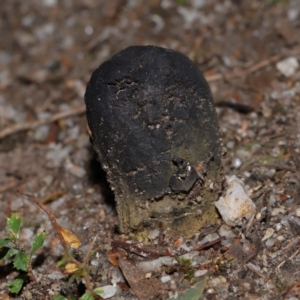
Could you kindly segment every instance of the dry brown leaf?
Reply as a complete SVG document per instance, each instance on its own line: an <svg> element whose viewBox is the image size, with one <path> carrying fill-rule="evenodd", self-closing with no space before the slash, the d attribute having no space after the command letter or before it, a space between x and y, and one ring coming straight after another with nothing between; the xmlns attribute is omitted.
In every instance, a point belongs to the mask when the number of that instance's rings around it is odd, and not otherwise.
<svg viewBox="0 0 300 300"><path fill-rule="evenodd" d="M139 300L148 300L157 299L158 296L164 294L165 287L158 279L154 278L146 278L146 274L135 266L129 261L119 257L119 266L123 273L131 288L133 292Z"/></svg>
<svg viewBox="0 0 300 300"><path fill-rule="evenodd" d="M66 243L72 248L76 248L76 249L80 247L81 243L79 239L69 230L61 226L59 226L61 231L61 233Z"/></svg>
<svg viewBox="0 0 300 300"><path fill-rule="evenodd" d="M6 294L0 294L0 300L10 300L10 299L9 295L5 293Z"/></svg>
<svg viewBox="0 0 300 300"><path fill-rule="evenodd" d="M71 274L75 273L78 269L77 265L74 263L68 263L65 267L65 271L67 274Z"/></svg>
<svg viewBox="0 0 300 300"><path fill-rule="evenodd" d="M107 256L108 256L108 260L113 266L118 267L119 265L118 261L118 257L123 257L121 258L126 259L126 253L120 249L116 248L118 249L112 249L108 251Z"/></svg>

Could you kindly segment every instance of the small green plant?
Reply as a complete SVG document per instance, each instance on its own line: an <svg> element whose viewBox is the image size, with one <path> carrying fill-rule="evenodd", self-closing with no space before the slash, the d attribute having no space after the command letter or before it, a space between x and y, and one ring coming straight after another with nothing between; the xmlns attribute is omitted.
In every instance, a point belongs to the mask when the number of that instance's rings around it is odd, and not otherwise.
<svg viewBox="0 0 300 300"><path fill-rule="evenodd" d="M11 261L15 269L19 271L19 275L12 281L8 283L9 291L14 294L18 294L21 290L27 280L35 281L35 277L32 270L32 258L34 253L40 249L43 245L46 235L44 232L39 233L32 239L31 248L28 252L22 247L20 239L20 231L22 223L22 220L19 213L13 213L10 218L7 218L7 229L9 233L8 235L0 239L0 261ZM52 212L46 207L33 195L25 194L18 192L22 195L26 196L31 202L35 204L43 211L44 211L50 220L64 250L64 255L62 260L58 262L58 267L63 267L66 274L70 275L69 284L73 282L77 278L84 279L86 290L84 294L78 299L83 300L88 300L101 299L100 295L104 293L103 287L98 287L94 288L89 275L90 271L89 264L90 257L98 250L93 248L97 235L94 239L84 257L82 262L74 258L70 248L78 248L81 244L77 237L69 230L59 225L56 220ZM57 295L53 298L56 300L64 300L68 299L61 295Z"/></svg>
<svg viewBox="0 0 300 300"><path fill-rule="evenodd" d="M269 0L269 3L272 5L274 5L278 3L287 4L287 0Z"/></svg>
<svg viewBox="0 0 300 300"><path fill-rule="evenodd" d="M182 270L183 271L185 275L185 279L191 282L194 277L194 270L192 266L192 262L191 259L184 258L180 256L178 260Z"/></svg>
<svg viewBox="0 0 300 300"><path fill-rule="evenodd" d="M94 244L96 240L97 236L95 237L88 250L84 257L82 262L74 258L70 248L78 248L81 244L78 238L69 230L59 225L56 220L52 212L42 203L33 195L23 193L19 192L21 195L25 196L33 203L38 206L41 210L45 212L51 222L54 229L64 250L64 255L62 259L58 263L58 267L64 267L64 272L70 275L69 284L73 282L77 278L84 279L86 290L84 294L78 299L82 300L86 300L103 299L99 296L104 293L103 289L99 287L94 288L90 276L89 259L96 253L97 249L93 249ZM68 299L61 295L56 295L53 300L66 300Z"/></svg>
<svg viewBox="0 0 300 300"><path fill-rule="evenodd" d="M30 251L27 253L21 245L19 233L21 228L22 220L19 213L13 213L10 218L7 218L7 230L9 231L9 235L5 236L4 238L0 239L0 260L9 260L13 262L14 268L20 272L19 276L12 281L13 282L8 283L9 290L11 293L18 294L28 277L31 281L36 281L32 269L32 263L31 263L33 254L42 247L46 236L44 232L39 233L33 238Z"/></svg>
<svg viewBox="0 0 300 300"><path fill-rule="evenodd" d="M186 0L176 0L176 4L180 6L185 4Z"/></svg>

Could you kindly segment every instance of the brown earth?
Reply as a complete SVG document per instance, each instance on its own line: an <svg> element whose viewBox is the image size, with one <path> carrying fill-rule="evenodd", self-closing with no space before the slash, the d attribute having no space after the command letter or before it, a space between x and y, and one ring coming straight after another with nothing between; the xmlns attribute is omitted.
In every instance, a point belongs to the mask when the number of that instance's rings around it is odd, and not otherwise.
<svg viewBox="0 0 300 300"><path fill-rule="evenodd" d="M0 213L1 237L6 236L5 223L12 212L19 211L24 221L21 237L24 249L29 249L34 234L43 228L47 234L45 245L34 259L34 272L37 281L27 283L15 299L51 299L58 294L79 298L84 292L84 284L78 279L68 286L68 277L55 266L63 253L49 220L37 207L18 194L17 190L36 195L40 200L52 197L46 206L54 213L59 224L73 231L81 241L82 247L73 254L81 260L96 235L97 254L91 260L91 282L96 287L110 285L118 286L112 299L136 299L133 292L141 299L165 299L183 291L206 278L202 299L299 299L300 263L299 245L300 225L300 130L300 42L300 2L296 0L277 1L267 0L254 1L224 0L157 1L125 0L98 1L54 0L29 1L13 0L0 3L0 193L1 209ZM249 233L240 227L230 228L220 219L218 227L206 228L189 241L169 241L163 232L153 233L146 246L136 245L135 251L123 244L111 244L112 240L125 242L131 238L118 236L116 215L112 194L105 180L105 175L96 160L90 145L85 123L83 95L92 71L114 54L130 45L151 45L170 48L188 55L205 74L214 96L224 146L228 151L223 163L225 176L235 175L245 183L257 208L257 214ZM144 276L132 264L166 255L167 248L174 254L176 262L147 273L152 281L138 280L132 275ZM0 267L0 299L8 299L7 283L18 275L6 260ZM120 269L109 263L107 254L112 246L126 256L129 260L121 259ZM206 236L206 241L217 239L226 232L227 240L202 250L192 251ZM169 281L161 284L161 277L171 276ZM186 264L177 257L191 258ZM202 277L200 270L208 270ZM145 292L153 287L153 294ZM163 249L158 250L158 243Z"/></svg>

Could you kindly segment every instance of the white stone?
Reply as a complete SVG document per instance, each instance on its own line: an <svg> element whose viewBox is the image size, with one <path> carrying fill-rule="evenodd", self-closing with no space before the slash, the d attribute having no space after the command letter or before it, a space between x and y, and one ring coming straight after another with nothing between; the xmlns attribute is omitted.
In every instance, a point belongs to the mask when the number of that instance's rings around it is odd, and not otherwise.
<svg viewBox="0 0 300 300"><path fill-rule="evenodd" d="M299 68L299 64L297 59L294 57L289 57L279 61L276 65L276 67L279 72L286 77L289 77L295 74L296 70Z"/></svg>
<svg viewBox="0 0 300 300"><path fill-rule="evenodd" d="M148 235L148 238L152 240L153 239L157 238L159 236L160 232L158 229L156 229L152 230Z"/></svg>
<svg viewBox="0 0 300 300"><path fill-rule="evenodd" d="M264 236L262 239L262 242L268 239L274 234L275 230L272 228L267 228Z"/></svg>
<svg viewBox="0 0 300 300"><path fill-rule="evenodd" d="M116 286L109 285L105 286L104 286L100 288L104 291L103 292L99 294L103 299L107 299L112 297L116 294L117 290Z"/></svg>
<svg viewBox="0 0 300 300"><path fill-rule="evenodd" d="M194 274L195 277L200 277L206 274L207 272L206 268L205 270L197 270Z"/></svg>
<svg viewBox="0 0 300 300"><path fill-rule="evenodd" d="M243 218L249 219L255 215L256 211L256 207L252 200L249 197L246 192L243 182L233 175L229 178L227 178L228 188L224 197L220 197L218 201L215 204L223 219L226 224L230 226L240 225Z"/></svg>
<svg viewBox="0 0 300 300"><path fill-rule="evenodd" d="M52 7L57 5L57 0L42 0L42 4L47 7Z"/></svg>
<svg viewBox="0 0 300 300"><path fill-rule="evenodd" d="M161 282L164 283L165 283L171 280L171 277L168 275L166 276L161 277Z"/></svg>

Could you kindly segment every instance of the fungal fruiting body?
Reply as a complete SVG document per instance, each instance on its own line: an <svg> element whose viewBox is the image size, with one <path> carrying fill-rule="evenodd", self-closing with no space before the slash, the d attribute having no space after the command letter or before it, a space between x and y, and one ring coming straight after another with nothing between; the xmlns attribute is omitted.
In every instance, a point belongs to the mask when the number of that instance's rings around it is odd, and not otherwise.
<svg viewBox="0 0 300 300"><path fill-rule="evenodd" d="M150 229L158 225L186 235L197 230L210 219L214 218L214 210L213 201L217 200L223 179L221 161L219 130L216 114L210 89L205 79L195 64L186 56L175 51L155 46L132 46L120 52L104 63L94 72L88 84L85 96L87 120L93 146L115 194L121 232ZM199 172L199 167L205 162L205 172ZM195 204L196 197L201 197L201 203ZM209 188L213 182L214 189ZM203 217L207 211L207 217Z"/></svg>

